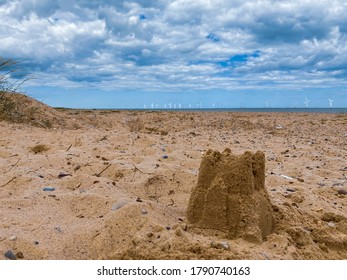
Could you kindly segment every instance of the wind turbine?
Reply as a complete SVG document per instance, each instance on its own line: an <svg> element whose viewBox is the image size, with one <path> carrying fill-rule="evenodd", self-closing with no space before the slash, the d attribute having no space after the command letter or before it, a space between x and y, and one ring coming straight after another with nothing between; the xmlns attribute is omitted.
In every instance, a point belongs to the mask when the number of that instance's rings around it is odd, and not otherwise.
<svg viewBox="0 0 347 280"><path fill-rule="evenodd" d="M294 103L294 108L296 108L298 103L298 102L295 98Z"/></svg>
<svg viewBox="0 0 347 280"><path fill-rule="evenodd" d="M305 102L304 103L306 108L308 108L310 100L306 98L305 97Z"/></svg>
<svg viewBox="0 0 347 280"><path fill-rule="evenodd" d="M334 100L330 99L329 100L329 107L332 108L333 106L333 104Z"/></svg>

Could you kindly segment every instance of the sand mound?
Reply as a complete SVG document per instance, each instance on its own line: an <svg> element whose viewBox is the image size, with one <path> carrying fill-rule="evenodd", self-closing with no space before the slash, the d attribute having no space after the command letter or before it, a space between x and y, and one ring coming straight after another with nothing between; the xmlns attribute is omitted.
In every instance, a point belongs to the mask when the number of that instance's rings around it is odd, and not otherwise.
<svg viewBox="0 0 347 280"><path fill-rule="evenodd" d="M22 94L18 93L0 92L0 120L4 120L17 123L29 123L36 126L47 128L65 125L64 115L47 105L32 98Z"/></svg>
<svg viewBox="0 0 347 280"><path fill-rule="evenodd" d="M233 238L242 237L249 241L259 242L272 232L274 225L274 221L272 215L272 209L268 194L265 188L265 156L261 151L254 154L247 152L238 157L230 154L230 150L226 149L222 154L216 151L209 150L203 158L201 163L197 186L193 191L190 199L187 213L187 217L190 222L197 227L207 229L219 230L225 232L227 238Z"/></svg>

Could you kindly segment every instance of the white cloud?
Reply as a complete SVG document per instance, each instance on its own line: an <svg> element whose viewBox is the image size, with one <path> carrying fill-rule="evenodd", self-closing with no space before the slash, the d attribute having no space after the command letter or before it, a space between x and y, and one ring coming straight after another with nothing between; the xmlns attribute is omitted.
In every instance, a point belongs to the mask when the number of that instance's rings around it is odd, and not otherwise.
<svg viewBox="0 0 347 280"><path fill-rule="evenodd" d="M52 84L52 80L61 86L98 86L106 88L123 89L189 90L218 88L223 89L274 86L281 88L294 86L332 85L344 85L347 74L347 7L342 0L321 1L305 0L286 1L262 0L257 1L197 0L126 1L46 0L10 0L0 2L1 34L0 55L26 61L25 65L38 79L34 83Z"/></svg>

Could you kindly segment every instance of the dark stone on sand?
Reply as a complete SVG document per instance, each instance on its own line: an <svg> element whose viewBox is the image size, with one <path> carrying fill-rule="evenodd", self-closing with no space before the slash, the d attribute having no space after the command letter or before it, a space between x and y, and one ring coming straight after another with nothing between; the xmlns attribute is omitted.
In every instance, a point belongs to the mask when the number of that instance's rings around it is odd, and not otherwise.
<svg viewBox="0 0 347 280"><path fill-rule="evenodd" d="M295 189L287 188L286 191L291 192L295 192L296 190Z"/></svg>
<svg viewBox="0 0 347 280"><path fill-rule="evenodd" d="M72 176L72 174L66 173L60 173L58 176L58 178L62 178L68 176Z"/></svg>
<svg viewBox="0 0 347 280"><path fill-rule="evenodd" d="M43 191L55 191L55 188L53 187L47 187L43 188Z"/></svg>
<svg viewBox="0 0 347 280"><path fill-rule="evenodd" d="M22 252L17 252L15 256L19 259L24 259L24 256Z"/></svg>
<svg viewBox="0 0 347 280"><path fill-rule="evenodd" d="M347 191L343 189L341 189L337 191L339 193L337 194L347 195Z"/></svg>
<svg viewBox="0 0 347 280"><path fill-rule="evenodd" d="M74 169L74 171L76 171L80 169L81 169L81 165L77 165Z"/></svg>
<svg viewBox="0 0 347 280"><path fill-rule="evenodd" d="M161 157L164 159L168 159L168 157L169 156L165 155Z"/></svg>
<svg viewBox="0 0 347 280"><path fill-rule="evenodd" d="M7 259L16 260L17 258L13 252L12 251L8 251L4 254Z"/></svg>

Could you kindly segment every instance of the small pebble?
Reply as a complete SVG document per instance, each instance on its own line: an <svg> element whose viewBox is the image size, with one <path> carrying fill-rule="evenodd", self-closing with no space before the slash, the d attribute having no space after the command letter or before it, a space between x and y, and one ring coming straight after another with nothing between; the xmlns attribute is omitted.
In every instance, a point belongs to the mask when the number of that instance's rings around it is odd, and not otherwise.
<svg viewBox="0 0 347 280"><path fill-rule="evenodd" d="M286 191L291 192L295 192L296 190L295 189L287 188Z"/></svg>
<svg viewBox="0 0 347 280"><path fill-rule="evenodd" d="M80 169L81 169L81 165L77 165L74 169L74 171L76 171Z"/></svg>
<svg viewBox="0 0 347 280"><path fill-rule="evenodd" d="M336 227L335 223L331 222L329 222L326 224L330 227Z"/></svg>
<svg viewBox="0 0 347 280"><path fill-rule="evenodd" d="M221 247L225 250L229 250L230 248L230 246L228 242L224 241L223 241L221 242L220 243Z"/></svg>
<svg viewBox="0 0 347 280"><path fill-rule="evenodd" d="M141 208L141 214L145 215L149 213L148 212L147 210L143 208L142 210Z"/></svg>
<svg viewBox="0 0 347 280"><path fill-rule="evenodd" d="M24 256L22 252L17 252L15 256L19 259L24 259Z"/></svg>
<svg viewBox="0 0 347 280"><path fill-rule="evenodd" d="M119 209L126 205L128 202L126 199L120 199L118 202L113 205L111 209L112 209L112 211L118 210Z"/></svg>
<svg viewBox="0 0 347 280"><path fill-rule="evenodd" d="M291 177L286 175L280 175L280 177L281 177L288 180L292 180L295 179Z"/></svg>
<svg viewBox="0 0 347 280"><path fill-rule="evenodd" d="M66 173L61 172L58 176L58 178L62 178L68 176L72 176L72 174Z"/></svg>
<svg viewBox="0 0 347 280"><path fill-rule="evenodd" d="M8 239L11 241L13 241L17 240L17 237L16 236L12 236Z"/></svg>
<svg viewBox="0 0 347 280"><path fill-rule="evenodd" d="M12 251L8 251L4 254L5 256L5 257L12 260L16 260L17 259L15 255Z"/></svg>
<svg viewBox="0 0 347 280"><path fill-rule="evenodd" d="M170 190L168 194L168 195L172 195L176 193L175 192L174 190Z"/></svg>
<svg viewBox="0 0 347 280"><path fill-rule="evenodd" d="M54 228L56 232L61 233L62 233L62 229L60 227L56 227Z"/></svg>
<svg viewBox="0 0 347 280"><path fill-rule="evenodd" d="M53 187L47 187L43 188L43 191L55 191L55 188Z"/></svg>
<svg viewBox="0 0 347 280"><path fill-rule="evenodd" d="M165 155L161 157L164 159L168 159L168 157L169 156Z"/></svg>
<svg viewBox="0 0 347 280"><path fill-rule="evenodd" d="M187 231L188 229L188 225L184 223L181 225L181 227L183 231Z"/></svg>
<svg viewBox="0 0 347 280"><path fill-rule="evenodd" d="M227 241L223 241L219 242L212 241L211 243L211 247L216 249L220 249L229 250L230 248L230 246L228 242Z"/></svg>
<svg viewBox="0 0 347 280"><path fill-rule="evenodd" d="M339 189L337 192L339 193L337 194L347 195L347 191L343 189Z"/></svg>
<svg viewBox="0 0 347 280"><path fill-rule="evenodd" d="M169 230L172 228L169 226L165 226L166 229Z"/></svg>

